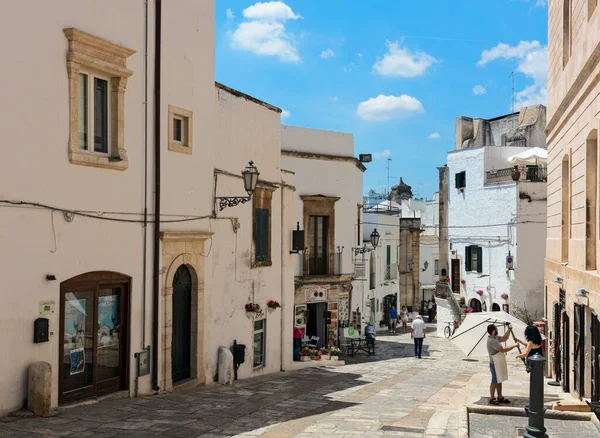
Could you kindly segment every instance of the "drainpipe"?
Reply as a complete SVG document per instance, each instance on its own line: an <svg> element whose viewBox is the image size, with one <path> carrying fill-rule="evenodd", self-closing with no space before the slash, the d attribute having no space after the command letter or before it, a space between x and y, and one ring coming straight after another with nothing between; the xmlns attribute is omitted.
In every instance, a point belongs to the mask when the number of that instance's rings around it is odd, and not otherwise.
<svg viewBox="0 0 600 438"><path fill-rule="evenodd" d="M142 337L141 348L146 349L146 303L147 273L147 248L148 202L148 111L148 49L149 7L148 0L145 0L145 43L144 66L144 204L143 227L143 257L142 261L143 266L142 285Z"/></svg>
<svg viewBox="0 0 600 438"><path fill-rule="evenodd" d="M281 325L280 331L281 331L280 365L280 371L285 371L285 320L284 316L286 311L285 296L286 277L285 272L286 265L285 261L288 256L286 252L287 245L285 245L285 230L284 223L285 225L284 216L285 211L284 202L284 193L285 187L282 183L281 190L281 206L280 208L281 212L280 216L281 230L280 232L281 236L281 298L281 311L280 315Z"/></svg>
<svg viewBox="0 0 600 438"><path fill-rule="evenodd" d="M159 311L159 279L160 271L159 267L160 257L160 216L161 162L161 152L160 148L161 130L160 122L161 110L161 23L162 0L155 0L155 62L154 71L155 75L154 92L154 132L155 160L154 165L155 177L155 202L153 260L153 338L152 343L153 347L152 356L152 387L154 391L159 392L158 377Z"/></svg>

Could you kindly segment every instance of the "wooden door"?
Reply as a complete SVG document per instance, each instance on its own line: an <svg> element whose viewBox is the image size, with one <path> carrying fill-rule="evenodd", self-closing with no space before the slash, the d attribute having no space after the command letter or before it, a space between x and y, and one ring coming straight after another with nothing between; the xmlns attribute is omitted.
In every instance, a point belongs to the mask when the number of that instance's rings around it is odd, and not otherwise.
<svg viewBox="0 0 600 438"><path fill-rule="evenodd" d="M96 396L127 389L128 375L128 321L129 279L122 275L109 272L97 272L80 275L61 284L60 314L59 371L59 403L65 403L83 398Z"/></svg>
<svg viewBox="0 0 600 438"><path fill-rule="evenodd" d="M460 277L461 279L460 272L460 260L458 259L452 259L451 262L451 277L452 289L454 293L459 294L460 294Z"/></svg>
<svg viewBox="0 0 600 438"><path fill-rule="evenodd" d="M584 375L585 365L585 350L584 345L585 321L584 306L576 304L574 306L574 370L573 368L574 376L574 383L575 391L582 397L584 397L585 389Z"/></svg>
<svg viewBox="0 0 600 438"><path fill-rule="evenodd" d="M553 313L554 329L553 327L554 339L553 349L554 355L554 370L556 381L560 381L562 379L561 356L561 344L562 340L561 337L561 309L559 304L555 303L553 307Z"/></svg>
<svg viewBox="0 0 600 438"><path fill-rule="evenodd" d="M570 390L570 376L569 372L570 368L570 326L569 328L570 320L568 314L564 311L562 315L563 331L563 337L562 350L563 354L562 358L563 362L563 390L568 393Z"/></svg>
<svg viewBox="0 0 600 438"><path fill-rule="evenodd" d="M591 395L592 401L600 401L600 322L597 314L592 314L592 334L591 332L592 339L591 341L592 345L592 365L591 369L592 373L592 393Z"/></svg>
<svg viewBox="0 0 600 438"><path fill-rule="evenodd" d="M191 301L192 283L190 271L185 265L181 265L176 271L173 282L172 313L172 381L174 384L191 377Z"/></svg>

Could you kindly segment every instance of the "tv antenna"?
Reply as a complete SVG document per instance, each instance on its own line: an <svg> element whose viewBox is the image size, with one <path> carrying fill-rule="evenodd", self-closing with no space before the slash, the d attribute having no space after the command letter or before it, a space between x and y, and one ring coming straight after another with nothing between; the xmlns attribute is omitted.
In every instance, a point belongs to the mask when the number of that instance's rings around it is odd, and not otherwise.
<svg viewBox="0 0 600 438"><path fill-rule="evenodd" d="M514 113L515 111L515 78L514 71L512 71L509 76L510 77L512 77L512 84L511 103L511 113Z"/></svg>

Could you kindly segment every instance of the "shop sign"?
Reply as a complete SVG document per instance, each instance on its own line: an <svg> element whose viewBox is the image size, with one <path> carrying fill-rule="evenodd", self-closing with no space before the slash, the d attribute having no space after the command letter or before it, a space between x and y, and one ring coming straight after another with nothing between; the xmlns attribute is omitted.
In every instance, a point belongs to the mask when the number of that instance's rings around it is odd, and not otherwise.
<svg viewBox="0 0 600 438"><path fill-rule="evenodd" d="M305 301L308 303L323 302L327 302L327 286L309 286L305 288Z"/></svg>
<svg viewBox="0 0 600 438"><path fill-rule="evenodd" d="M354 264L354 279L357 280L366 280L366 262L362 261L355 261Z"/></svg>

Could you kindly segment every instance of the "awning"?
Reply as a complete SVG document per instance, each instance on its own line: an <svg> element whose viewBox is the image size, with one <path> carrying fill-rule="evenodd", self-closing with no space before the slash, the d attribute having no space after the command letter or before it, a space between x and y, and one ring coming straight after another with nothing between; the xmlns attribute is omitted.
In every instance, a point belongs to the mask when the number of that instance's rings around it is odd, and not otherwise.
<svg viewBox="0 0 600 438"><path fill-rule="evenodd" d="M508 158L508 161L515 164L542 164L547 162L548 155L547 150L539 147L535 147L526 150L518 154L512 156Z"/></svg>

